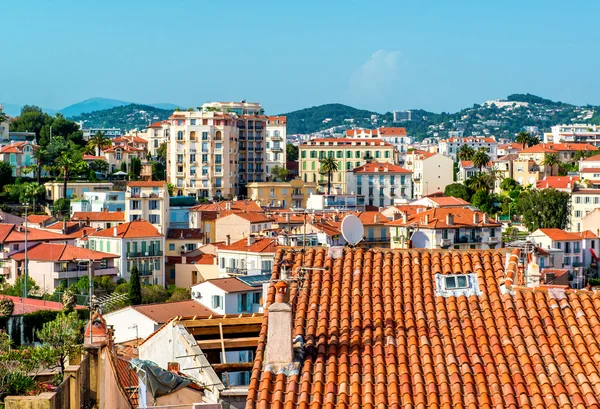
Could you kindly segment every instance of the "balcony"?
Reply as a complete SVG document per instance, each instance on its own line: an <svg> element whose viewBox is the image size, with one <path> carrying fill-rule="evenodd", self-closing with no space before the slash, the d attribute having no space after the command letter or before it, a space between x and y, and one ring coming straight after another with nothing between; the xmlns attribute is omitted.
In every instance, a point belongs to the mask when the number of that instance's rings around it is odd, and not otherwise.
<svg viewBox="0 0 600 409"><path fill-rule="evenodd" d="M582 265L581 261L573 261L572 266L575 267L581 267Z"/></svg>
<svg viewBox="0 0 600 409"><path fill-rule="evenodd" d="M154 257L159 257L163 256L163 252L159 251L151 250L152 251L138 252L128 252L127 255L128 258L135 258Z"/></svg>
<svg viewBox="0 0 600 409"><path fill-rule="evenodd" d="M500 242L500 238L498 237L487 237L484 241L487 243L496 244Z"/></svg>
<svg viewBox="0 0 600 409"><path fill-rule="evenodd" d="M440 247L444 248L448 248L451 244L452 246L452 240L450 239L441 239L440 242Z"/></svg>
<svg viewBox="0 0 600 409"><path fill-rule="evenodd" d="M272 141L279 141L283 140L282 136L278 135L273 135L270 137Z"/></svg>
<svg viewBox="0 0 600 409"><path fill-rule="evenodd" d="M95 268L94 271L94 275L97 276L102 276L117 275L118 271L116 267L106 267L104 268Z"/></svg>
<svg viewBox="0 0 600 409"><path fill-rule="evenodd" d="M283 151L283 148L280 146L273 146L271 149L271 151L275 152L279 152Z"/></svg>
<svg viewBox="0 0 600 409"><path fill-rule="evenodd" d="M261 147L260 147L256 147L254 150L258 152L261 152L265 149Z"/></svg>
<svg viewBox="0 0 600 409"><path fill-rule="evenodd" d="M302 200L304 197L304 195L300 193L293 193L291 196L292 200Z"/></svg>
<svg viewBox="0 0 600 409"><path fill-rule="evenodd" d="M226 273L232 275L244 275L244 276L248 275L248 269L244 268L228 268L230 267L226 268Z"/></svg>

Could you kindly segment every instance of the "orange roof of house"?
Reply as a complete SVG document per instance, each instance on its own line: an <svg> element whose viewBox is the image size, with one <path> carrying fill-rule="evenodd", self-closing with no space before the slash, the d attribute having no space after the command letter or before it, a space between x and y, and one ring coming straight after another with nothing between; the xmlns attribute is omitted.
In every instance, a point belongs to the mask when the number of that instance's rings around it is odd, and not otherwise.
<svg viewBox="0 0 600 409"><path fill-rule="evenodd" d="M221 217L221 218L233 215L240 217L252 223L262 223L270 222L274 221L263 213L255 212L233 212Z"/></svg>
<svg viewBox="0 0 600 409"><path fill-rule="evenodd" d="M584 239L595 239L599 237L596 234L589 230L584 230L586 231L580 232L578 233L581 238Z"/></svg>
<svg viewBox="0 0 600 409"><path fill-rule="evenodd" d="M351 129L346 131L346 136L353 136L363 134L367 134L373 136L381 135L382 136L391 136L395 135L402 136L406 136L407 134L406 129L402 127L381 127L376 129Z"/></svg>
<svg viewBox="0 0 600 409"><path fill-rule="evenodd" d="M580 181L580 176L546 176L543 180L539 180L536 184L536 188L541 189L548 188L561 189L574 188L576 182Z"/></svg>
<svg viewBox="0 0 600 409"><path fill-rule="evenodd" d="M501 226L492 218L488 217L488 223L484 223L483 214L480 210L475 211L468 208L445 208L441 207L428 210L409 216L405 224L402 219L388 222L389 225L400 226L418 225L420 228L435 229L447 229L471 227L494 226ZM454 219L453 224L447 224L447 217L450 213ZM479 223L473 223L474 214L478 214ZM428 215L429 221L425 222Z"/></svg>
<svg viewBox="0 0 600 409"><path fill-rule="evenodd" d="M190 239L203 239L204 235L202 229L192 228L169 228L167 232L166 239L181 239L185 240Z"/></svg>
<svg viewBox="0 0 600 409"><path fill-rule="evenodd" d="M580 173L596 173L600 172L600 168L584 168L580 170ZM600 155L598 155L599 157L600 160Z"/></svg>
<svg viewBox="0 0 600 409"><path fill-rule="evenodd" d="M363 165L359 167L353 169L353 173L412 173L412 172L400 166L390 163L383 163L371 162Z"/></svg>
<svg viewBox="0 0 600 409"><path fill-rule="evenodd" d="M23 153L23 148L28 145L32 147L34 150L37 149L37 145L33 145L31 142L25 141L23 142L12 142L11 144L0 147L0 153Z"/></svg>
<svg viewBox="0 0 600 409"><path fill-rule="evenodd" d="M158 237L162 236L152 224L144 220L136 220L136 221L124 223L118 226L105 229L89 235L91 237L105 237L128 238Z"/></svg>
<svg viewBox="0 0 600 409"><path fill-rule="evenodd" d="M479 143L483 142L488 143L495 143L496 139L492 137L477 137L473 136L475 137L453 137L449 138L444 142L456 142L467 143L472 142Z"/></svg>
<svg viewBox="0 0 600 409"><path fill-rule="evenodd" d="M53 218L53 216L45 215L28 215L27 219L28 223L40 224L45 222Z"/></svg>
<svg viewBox="0 0 600 409"><path fill-rule="evenodd" d="M277 244L275 239L269 238L254 238L252 243L248 246L248 239L244 238L228 245L222 245L218 247L220 252L221 250L228 251L237 251L255 253L274 253L277 248Z"/></svg>
<svg viewBox="0 0 600 409"><path fill-rule="evenodd" d="M511 263L505 268L506 252L487 250L464 252L435 251L347 250L337 260L328 256L328 249L312 248L305 254L281 249L276 256L272 280L280 279L280 261L287 260L295 266L305 266L313 269L300 290L289 291L292 307L292 337L300 336L306 344L304 357L295 373L277 371L277 365L270 365L266 350L268 344L269 316L265 315L260 333L246 401L246 409L316 407L355 408L525 408L600 407L600 377L597 363L600 346L597 334L599 317L600 293L556 288L527 289L519 287L524 277L515 264L519 251L511 257ZM461 275L475 273L480 295L441 296L435 282L449 274ZM270 285L266 301L267 307L275 302L275 285Z"/></svg>
<svg viewBox="0 0 600 409"><path fill-rule="evenodd" d="M581 160L583 161L600 161L600 154L595 154L597 155L594 155L584 159Z"/></svg>
<svg viewBox="0 0 600 409"><path fill-rule="evenodd" d="M166 120L162 120L164 121L159 121L154 123L149 126L149 128L162 128L162 126L167 124L170 122Z"/></svg>
<svg viewBox="0 0 600 409"><path fill-rule="evenodd" d="M255 288L238 279L235 276L230 278L222 278L207 280L204 282L210 283L214 285L224 291L228 293L244 292L256 290Z"/></svg>
<svg viewBox="0 0 600 409"><path fill-rule="evenodd" d="M525 149L520 152L523 153L542 153L568 151L595 151L599 149L591 144L581 143L541 143Z"/></svg>
<svg viewBox="0 0 600 409"><path fill-rule="evenodd" d="M574 233L565 231L561 229L555 228L543 228L538 230L540 231L554 241L576 241L582 238L580 233Z"/></svg>
<svg viewBox="0 0 600 409"><path fill-rule="evenodd" d="M438 197L428 197L428 199L434 202L440 206L440 207L449 206L467 206L471 204L463 199L451 196L440 196Z"/></svg>
<svg viewBox="0 0 600 409"><path fill-rule="evenodd" d="M92 260L97 261L105 259L118 258L119 256L111 254L92 250L68 244L45 243L41 243L28 248L28 259L37 261L60 262L66 262L76 260ZM25 256L24 251L22 251L11 255L11 258L17 260L24 260Z"/></svg>
<svg viewBox="0 0 600 409"><path fill-rule="evenodd" d="M502 150L510 149L520 151L522 150L523 146L522 144L514 142L510 142L512 143L503 144L498 146L499 151L500 150L504 149Z"/></svg>
<svg viewBox="0 0 600 409"><path fill-rule="evenodd" d="M89 221L94 222L100 221L107 222L125 222L125 216L124 212L95 211L93 212L75 212L71 218L72 221L85 221L89 219Z"/></svg>
<svg viewBox="0 0 600 409"><path fill-rule="evenodd" d="M0 224L0 242L4 242L8 243L13 242L25 242L25 227L17 226L13 224ZM34 228L30 226L27 229L28 241L67 241L71 239L69 236L44 230Z"/></svg>
<svg viewBox="0 0 600 409"><path fill-rule="evenodd" d="M210 211L225 212L223 211L239 212L243 211L248 212L261 212L265 211L255 202L250 200L237 200L239 201L219 202L200 204L191 208L190 207L190 211ZM230 210L226 209L229 205Z"/></svg>
<svg viewBox="0 0 600 409"><path fill-rule="evenodd" d="M390 221L387 217L378 211L365 211L356 213L356 215L364 225L376 225L385 224ZM340 224L341 227L341 221Z"/></svg>
<svg viewBox="0 0 600 409"><path fill-rule="evenodd" d="M26 314L42 310L47 311L58 311L63 310L63 306L61 302L57 302L37 299L5 295L0 295L0 299L5 298L12 300L14 303L14 307L13 316ZM78 305L74 308L77 310L86 309L89 307Z"/></svg>
<svg viewBox="0 0 600 409"><path fill-rule="evenodd" d="M127 183L128 188L129 187L166 187L166 182L164 181L131 181Z"/></svg>
<svg viewBox="0 0 600 409"><path fill-rule="evenodd" d="M125 307L130 308L144 315L160 325L175 317L182 316L189 316L208 317L214 313L209 309L194 300L186 300L177 302L148 304Z"/></svg>
<svg viewBox="0 0 600 409"><path fill-rule="evenodd" d="M437 154L438 153L421 150L416 149L410 152L407 152L407 155L420 155L424 157L424 158L428 158L433 156Z"/></svg>
<svg viewBox="0 0 600 409"><path fill-rule="evenodd" d="M280 115L282 116L268 116L268 123L273 123L271 122L279 121L279 124L286 124L286 116Z"/></svg>
<svg viewBox="0 0 600 409"><path fill-rule="evenodd" d="M382 146L393 147L393 145L380 139L366 139L344 138L317 138L309 141L307 143L302 144L302 146L310 146L306 144L309 143L323 143L327 142L333 144L328 146L336 146L332 143L337 143L337 146L346 146L354 144L358 146L366 147L371 146ZM364 146L360 144L364 142L366 145ZM374 145L370 145L373 143Z"/></svg>
<svg viewBox="0 0 600 409"><path fill-rule="evenodd" d="M84 161L89 160L102 160L106 161L106 158L103 156L97 156L88 154L84 154L82 158Z"/></svg>

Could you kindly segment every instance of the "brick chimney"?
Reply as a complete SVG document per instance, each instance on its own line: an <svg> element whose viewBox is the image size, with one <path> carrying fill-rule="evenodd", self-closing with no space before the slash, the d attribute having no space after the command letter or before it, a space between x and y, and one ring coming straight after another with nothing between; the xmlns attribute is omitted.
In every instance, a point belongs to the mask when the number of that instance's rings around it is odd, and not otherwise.
<svg viewBox="0 0 600 409"><path fill-rule="evenodd" d="M454 218L453 214L449 213L448 213L446 217L446 224L450 226L450 225L454 225Z"/></svg>
<svg viewBox="0 0 600 409"><path fill-rule="evenodd" d="M255 237L251 235L249 235L247 239L247 245L250 246L255 242Z"/></svg>
<svg viewBox="0 0 600 409"><path fill-rule="evenodd" d="M268 329L266 349L266 362L273 364L287 364L292 363L293 359L292 336L292 307L286 302L288 285L281 280L274 285L276 290L275 302L270 305L268 309Z"/></svg>
<svg viewBox="0 0 600 409"><path fill-rule="evenodd" d="M375 214L374 219L374 223L377 224L379 223L379 214Z"/></svg>
<svg viewBox="0 0 600 409"><path fill-rule="evenodd" d="M231 244L231 237L230 235L226 235L225 240L225 245L228 246Z"/></svg>
<svg viewBox="0 0 600 409"><path fill-rule="evenodd" d="M478 225L480 220L479 219L479 214L478 212L474 212L473 215L473 224Z"/></svg>
<svg viewBox="0 0 600 409"><path fill-rule="evenodd" d="M430 223L430 219L429 214L427 214L424 216L423 223L426 225Z"/></svg>

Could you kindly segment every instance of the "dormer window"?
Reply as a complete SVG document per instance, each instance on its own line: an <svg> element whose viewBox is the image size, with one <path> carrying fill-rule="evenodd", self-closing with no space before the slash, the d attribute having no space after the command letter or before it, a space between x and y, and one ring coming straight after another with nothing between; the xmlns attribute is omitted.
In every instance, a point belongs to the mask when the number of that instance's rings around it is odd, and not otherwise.
<svg viewBox="0 0 600 409"><path fill-rule="evenodd" d="M465 274L436 274L435 278L436 284L436 295L444 297L459 296L481 295L477 274L473 273L469 273Z"/></svg>
<svg viewBox="0 0 600 409"><path fill-rule="evenodd" d="M443 278L445 279L445 285L446 289L455 289L468 288L468 281L466 276L447 276Z"/></svg>

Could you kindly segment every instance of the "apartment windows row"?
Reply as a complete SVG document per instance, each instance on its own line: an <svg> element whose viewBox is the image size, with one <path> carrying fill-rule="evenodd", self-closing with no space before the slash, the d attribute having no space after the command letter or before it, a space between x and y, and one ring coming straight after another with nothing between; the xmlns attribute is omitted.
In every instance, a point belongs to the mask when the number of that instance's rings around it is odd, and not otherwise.
<svg viewBox="0 0 600 409"><path fill-rule="evenodd" d="M374 185L377 180L378 184L387 186L396 184L397 180L399 180L401 185L404 185L406 182L406 176L400 176L399 179L392 175L388 176L386 181L386 176L381 175L376 178L373 176L368 176L368 185ZM362 185L363 178L361 174L356 177L357 185Z"/></svg>
<svg viewBox="0 0 600 409"><path fill-rule="evenodd" d="M354 155L352 150L345 150L347 151L340 150L332 151L334 150L326 151L321 150L319 151L311 150L309 153L309 158L316 159L324 159L325 157L332 158L336 158L340 159L345 157L346 159L357 158L391 158L391 150L386 150L382 151L380 150L376 150L373 152L369 150L361 151L363 150L354 150ZM307 158L307 151L302 149L301 154L301 158Z"/></svg>
<svg viewBox="0 0 600 409"><path fill-rule="evenodd" d="M575 254L580 253L581 249L580 244L580 242L566 242L562 243L560 242L556 242L556 248L561 249L563 250L565 254L569 254L573 253Z"/></svg>
<svg viewBox="0 0 600 409"><path fill-rule="evenodd" d="M585 204L595 204L600 204L600 196L594 196L593 198L590 196L584 196L583 199L581 195L576 195L574 199L575 203L578 204L584 203Z"/></svg>
<svg viewBox="0 0 600 409"><path fill-rule="evenodd" d="M151 210L160 210L161 206L161 201L157 200L152 200L148 201L148 209ZM130 210L142 210L142 200L130 200Z"/></svg>

